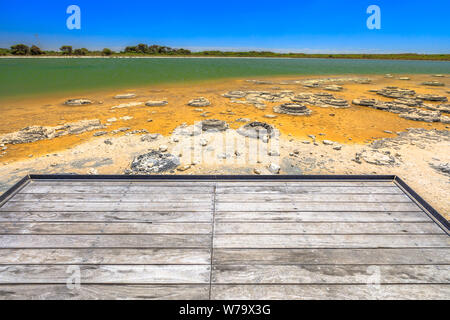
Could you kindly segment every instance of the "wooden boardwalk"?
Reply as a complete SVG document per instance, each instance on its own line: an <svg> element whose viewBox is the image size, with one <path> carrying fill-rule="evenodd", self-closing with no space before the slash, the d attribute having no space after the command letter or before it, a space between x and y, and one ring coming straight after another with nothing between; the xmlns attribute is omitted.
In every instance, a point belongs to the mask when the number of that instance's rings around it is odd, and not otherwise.
<svg viewBox="0 0 450 320"><path fill-rule="evenodd" d="M179 178L140 180L129 179L31 178L17 186L0 201L0 299L450 299L450 238L448 234L448 221L438 220L406 190L395 181L383 178L346 180L326 179L279 179L263 180L214 178L195 180L185 177Z"/></svg>

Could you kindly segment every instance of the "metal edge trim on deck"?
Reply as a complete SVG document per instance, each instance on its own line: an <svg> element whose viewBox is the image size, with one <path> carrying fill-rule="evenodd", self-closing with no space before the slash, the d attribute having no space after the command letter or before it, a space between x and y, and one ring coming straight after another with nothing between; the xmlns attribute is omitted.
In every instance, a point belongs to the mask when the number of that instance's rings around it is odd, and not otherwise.
<svg viewBox="0 0 450 320"><path fill-rule="evenodd" d="M397 177L394 175L97 175L45 174L30 174L29 176L31 180L59 180L57 179L66 180L332 180L374 180L393 181Z"/></svg>
<svg viewBox="0 0 450 320"><path fill-rule="evenodd" d="M30 180L144 180L211 180L215 181L220 180L309 180L335 181L337 180L350 181L366 180L390 181L396 184L415 202L420 205L425 213L448 234L450 234L450 222L422 198L399 177L395 175L89 175L67 174L29 174L22 179L0 196L0 206L27 184Z"/></svg>
<svg viewBox="0 0 450 320"><path fill-rule="evenodd" d="M394 183L396 183L406 194L409 197L421 207L425 213L429 215L441 228L448 234L450 234L450 222L437 211L419 195L410 187L399 177L395 175Z"/></svg>
<svg viewBox="0 0 450 320"><path fill-rule="evenodd" d="M31 181L30 175L27 175L24 177L15 184L10 188L2 194L0 196L0 207L10 198L14 195L30 181Z"/></svg>

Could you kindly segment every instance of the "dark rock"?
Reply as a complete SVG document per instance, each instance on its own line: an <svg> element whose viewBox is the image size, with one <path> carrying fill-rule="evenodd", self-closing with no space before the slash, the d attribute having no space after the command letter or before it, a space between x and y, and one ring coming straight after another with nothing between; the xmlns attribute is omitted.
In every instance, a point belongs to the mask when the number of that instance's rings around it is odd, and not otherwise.
<svg viewBox="0 0 450 320"><path fill-rule="evenodd" d="M65 135L78 134L97 129L101 129L105 127L100 123L100 120L95 119L93 120L83 120L54 127L32 126L24 128L16 132L11 133L0 136L0 143L9 144L17 144L33 142L46 139L51 139Z"/></svg>
<svg viewBox="0 0 450 320"><path fill-rule="evenodd" d="M109 132L105 131L98 131L100 132L96 132L92 135L96 137L99 136L105 135Z"/></svg>
<svg viewBox="0 0 450 320"><path fill-rule="evenodd" d="M180 162L179 158L173 155L168 153L164 153L156 150L151 150L149 153L143 154L136 157L133 160L130 167L133 174L141 174L158 173L167 171L172 170L179 166Z"/></svg>
<svg viewBox="0 0 450 320"><path fill-rule="evenodd" d="M430 167L431 167L437 171L444 174L450 175L450 164L449 162L445 163L441 162L435 162L433 163L429 163Z"/></svg>

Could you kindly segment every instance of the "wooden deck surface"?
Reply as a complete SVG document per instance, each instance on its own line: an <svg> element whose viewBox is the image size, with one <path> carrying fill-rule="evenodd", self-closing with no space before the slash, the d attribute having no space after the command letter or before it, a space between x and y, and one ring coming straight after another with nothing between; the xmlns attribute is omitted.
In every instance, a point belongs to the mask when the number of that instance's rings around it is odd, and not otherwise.
<svg viewBox="0 0 450 320"><path fill-rule="evenodd" d="M450 299L450 237L400 186L390 181L333 181L271 180L255 181L233 180L190 181L186 180L141 181L127 180L30 180L0 206L0 299L350 299ZM75 288L71 285L76 274L80 274L80 286Z"/></svg>

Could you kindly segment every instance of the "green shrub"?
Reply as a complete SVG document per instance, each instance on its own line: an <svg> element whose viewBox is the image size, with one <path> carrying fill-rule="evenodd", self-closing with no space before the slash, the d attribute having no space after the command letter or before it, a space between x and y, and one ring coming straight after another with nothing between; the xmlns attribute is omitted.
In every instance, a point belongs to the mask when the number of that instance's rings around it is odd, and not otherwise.
<svg viewBox="0 0 450 320"><path fill-rule="evenodd" d="M104 48L102 51L102 55L107 56L109 56L113 54L113 51L112 50L108 48Z"/></svg>
<svg viewBox="0 0 450 320"><path fill-rule="evenodd" d="M72 53L72 46L65 45L61 47L60 50L63 54L64 55L71 55Z"/></svg>
<svg viewBox="0 0 450 320"><path fill-rule="evenodd" d="M30 49L31 56L32 55L41 55L45 53L40 49L40 48L35 45L33 45Z"/></svg>
<svg viewBox="0 0 450 320"><path fill-rule="evenodd" d="M30 49L29 48L27 45L22 44L19 44L11 46L11 54L16 55L25 55L29 54Z"/></svg>

